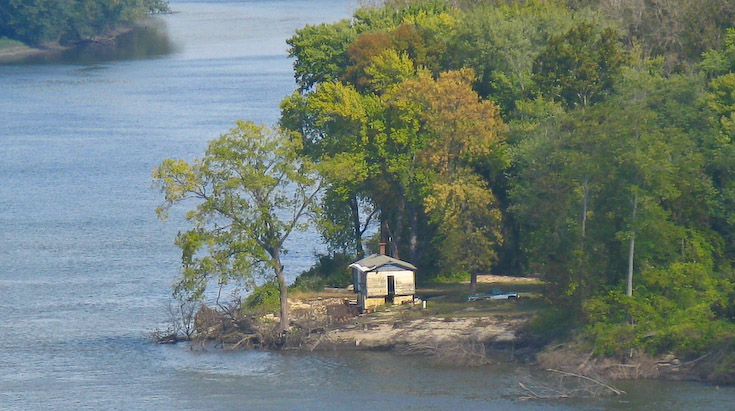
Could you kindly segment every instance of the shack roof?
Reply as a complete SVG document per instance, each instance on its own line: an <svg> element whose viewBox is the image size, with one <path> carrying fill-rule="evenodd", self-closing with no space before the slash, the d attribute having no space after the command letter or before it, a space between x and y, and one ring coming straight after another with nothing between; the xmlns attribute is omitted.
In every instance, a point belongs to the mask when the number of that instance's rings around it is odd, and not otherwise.
<svg viewBox="0 0 735 411"><path fill-rule="evenodd" d="M350 266L358 269L364 272L373 271L387 265L397 266L403 268L414 271L418 269L410 263L384 255L378 254L373 254L353 263Z"/></svg>

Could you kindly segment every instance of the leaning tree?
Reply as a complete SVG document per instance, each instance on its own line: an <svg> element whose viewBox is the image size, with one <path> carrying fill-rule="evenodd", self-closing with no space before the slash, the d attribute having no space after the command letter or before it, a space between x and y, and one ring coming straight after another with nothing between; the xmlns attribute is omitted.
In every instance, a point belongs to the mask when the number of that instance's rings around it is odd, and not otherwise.
<svg viewBox="0 0 735 411"><path fill-rule="evenodd" d="M281 256L286 252L284 245L287 238L295 230L305 230L305 217L309 212L321 188L321 181L311 164L299 155L301 139L280 130L273 130L250 122L238 121L236 127L210 143L204 157L193 161L166 159L154 170L153 175L165 197L164 203L156 209L159 217L166 218L169 207L180 203L196 205L185 215L192 228L178 234L175 242L182 249L182 277L175 286L175 296L201 300L210 282L216 281L218 285L233 284L247 287L258 276L274 279L278 283L280 291L281 330L286 331L289 326L287 288Z"/></svg>

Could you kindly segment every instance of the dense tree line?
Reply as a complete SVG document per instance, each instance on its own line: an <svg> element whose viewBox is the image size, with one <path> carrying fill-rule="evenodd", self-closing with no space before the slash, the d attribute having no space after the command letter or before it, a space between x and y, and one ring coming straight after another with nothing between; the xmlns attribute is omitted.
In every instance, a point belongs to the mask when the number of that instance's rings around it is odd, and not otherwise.
<svg viewBox="0 0 735 411"><path fill-rule="evenodd" d="M418 281L488 272L540 275L546 282L545 297L564 318L573 320L599 355L623 355L633 349L695 355L724 342L735 348L735 68L735 5L727 0L596 0L535 0L497 1L398 0L357 10L351 19L304 27L288 40L298 89L283 100L280 130L269 131L244 123L211 145L205 157L190 164L167 159L154 173L166 196L164 208L193 197L201 202L187 216L195 228L180 234L176 243L182 248L183 277L176 289L181 296L200 297L209 283L251 285L253 273L269 271L281 290L282 329L287 329L286 289L281 258L285 238L310 215L332 252L359 258L379 241L387 242L391 254L420 266ZM735 364L735 353L731 350L724 369Z"/></svg>
<svg viewBox="0 0 735 411"><path fill-rule="evenodd" d="M396 2L358 10L350 20L304 27L289 40L298 90L283 102L281 126L302 136L304 154L317 164L328 185L322 200L320 229L332 250L362 255L366 225L376 220L393 253L420 266L423 279L442 274L489 272L540 274L547 282L547 300L584 321L599 353L618 354L633 346L655 351L672 349L688 354L699 352L735 332L735 35L735 7L730 1L493 1L485 2L428 0Z"/></svg>
<svg viewBox="0 0 735 411"><path fill-rule="evenodd" d="M122 25L129 24L147 13L162 12L168 10L167 0L0 0L0 36L20 41L30 45L37 45L48 42L68 43L106 33Z"/></svg>

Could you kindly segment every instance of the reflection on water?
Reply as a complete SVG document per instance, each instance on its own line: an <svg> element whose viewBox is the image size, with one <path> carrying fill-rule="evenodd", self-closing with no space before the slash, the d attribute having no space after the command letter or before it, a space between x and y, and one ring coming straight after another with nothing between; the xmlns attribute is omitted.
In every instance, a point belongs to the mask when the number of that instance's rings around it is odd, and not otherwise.
<svg viewBox="0 0 735 411"><path fill-rule="evenodd" d="M175 51L166 27L160 19L152 17L138 23L131 30L113 38L86 42L76 47L60 51L41 54L27 57L14 62L20 64L58 63L81 64L91 64L109 61L124 60L132 60L154 58L170 54Z"/></svg>

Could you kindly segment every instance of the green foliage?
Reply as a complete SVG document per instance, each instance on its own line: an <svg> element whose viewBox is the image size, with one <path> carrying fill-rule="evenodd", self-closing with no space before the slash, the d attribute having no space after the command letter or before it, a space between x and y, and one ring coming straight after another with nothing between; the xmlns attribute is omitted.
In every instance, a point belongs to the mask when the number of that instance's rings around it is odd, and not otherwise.
<svg viewBox="0 0 735 411"><path fill-rule="evenodd" d="M489 3L463 11L456 27L456 36L449 40L452 44L449 51L451 58L447 66L455 68L459 65L473 68L477 74L475 88L479 94L498 103L505 115L512 115L517 101L526 98L533 85L532 68L534 59L545 48L550 37L564 33L572 24L576 14L558 2L538 1L528 1L514 4L502 2L497 5Z"/></svg>
<svg viewBox="0 0 735 411"><path fill-rule="evenodd" d="M361 71L361 66L366 66L369 59L381 53L387 47L380 47L374 43L383 41L378 38L386 36L385 32L396 30L392 35L398 52L405 52L420 64L429 64L422 56L440 54L444 49L441 45L442 35L447 30L441 29L442 25L435 22L437 18L447 20L446 12L450 10L449 3L442 0L425 0L391 4L381 7L361 8L356 11L353 19L347 19L331 24L310 25L297 31L288 41L290 57L295 57L294 74L300 91L310 90L316 85L340 79L346 75L350 77L359 76L355 71ZM436 40L425 44L418 44L415 40L425 40L427 36ZM362 40L356 43L357 38L361 35ZM417 37L416 32L424 33Z"/></svg>
<svg viewBox="0 0 735 411"><path fill-rule="evenodd" d="M344 288L352 283L352 278L350 270L348 267L354 261L354 257L341 253L336 253L331 255L323 255L319 256L318 261L309 269L300 274L293 283L292 288L296 290L305 291L320 291L327 287L337 287Z"/></svg>
<svg viewBox="0 0 735 411"><path fill-rule="evenodd" d="M0 37L0 49L4 48L13 47L23 46L24 44L23 43L16 40L9 39L5 37Z"/></svg>
<svg viewBox="0 0 735 411"><path fill-rule="evenodd" d="M701 54L711 48L719 48L725 32L735 21L735 3L729 0L697 0L651 1L628 0L606 1L597 0L592 2L597 10L608 18L616 22L622 28L625 43L629 45L638 44L646 56L663 56L667 67L667 71L683 69L700 58Z"/></svg>
<svg viewBox="0 0 735 411"><path fill-rule="evenodd" d="M445 283L456 283L464 281L469 281L471 277L470 273L467 271L450 271L442 270L435 276L431 280L432 282Z"/></svg>
<svg viewBox="0 0 735 411"><path fill-rule="evenodd" d="M359 33L348 20L343 20L337 23L308 26L297 31L296 34L287 41L289 47L289 56L297 58L294 64L294 74L298 85L301 90L307 90L319 83L331 81L340 77L347 64L346 48Z"/></svg>
<svg viewBox="0 0 735 411"><path fill-rule="evenodd" d="M46 0L0 0L0 36L5 36L34 46L45 42L58 41L65 43L87 38L107 32L122 25L130 24L147 13L168 11L168 2L163 0L68 0L64 1Z"/></svg>
<svg viewBox="0 0 735 411"><path fill-rule="evenodd" d="M702 61L699 65L705 73L711 77L718 76L733 72L735 69L735 28L729 28L727 33L722 49L712 49L702 54Z"/></svg>
<svg viewBox="0 0 735 411"><path fill-rule="evenodd" d="M731 335L729 338L723 341L721 353L722 353L716 366L710 377L710 379L718 383L732 385L735 381L735 373L732 372L735 370L735 337Z"/></svg>
<svg viewBox="0 0 735 411"><path fill-rule="evenodd" d="M591 299L585 303L585 312L588 325L585 331L592 341L595 351L598 355L623 357L634 349L642 349L652 354L667 352L673 352L686 358L696 357L720 344L723 336L730 335L735 331L735 326L731 322L715 319L707 299L706 293L700 292L701 301L691 304L686 303L686 296L680 294L670 298L646 292L634 298L628 297L618 292L610 292L607 296ZM680 295L685 300L678 301Z"/></svg>
<svg viewBox="0 0 735 411"><path fill-rule="evenodd" d="M280 306L280 293L278 284L275 282L266 282L265 284L255 287L242 304L242 308L249 312L266 313L277 313Z"/></svg>
<svg viewBox="0 0 735 411"><path fill-rule="evenodd" d="M438 15L447 12L451 10L450 2L443 0L391 0L385 2L382 7L364 7L357 10L354 15L357 23L371 30L385 29L395 27L406 21L413 21L428 16Z"/></svg>
<svg viewBox="0 0 735 411"><path fill-rule="evenodd" d="M697 235L692 229L705 219L708 211L706 206L713 196L712 186L704 172L704 160L685 130L672 125L680 120L672 120L662 107L671 110L679 104L667 90L668 80L645 65L623 71L617 96L587 109L574 111L544 123L545 131L519 143L516 151L519 173L511 192L513 208L528 234L524 236L534 269L544 273L556 288L556 297L577 295L578 302L602 289L619 285L630 255L623 251L632 238L636 238L635 261L642 266L657 266L681 257L695 259L700 257L681 252L679 245L693 240L694 236L709 235L706 230ZM638 212L632 213L634 202Z"/></svg>
<svg viewBox="0 0 735 411"><path fill-rule="evenodd" d="M543 52L535 59L533 67L534 78L539 90L543 96L562 103L569 108L591 105L602 100L611 93L617 76L625 61L624 53L619 44L617 32L609 27L599 31L591 23L580 23L562 35L552 36Z"/></svg>
<svg viewBox="0 0 735 411"><path fill-rule="evenodd" d="M541 312L526 324L525 331L531 335L536 344L543 346L552 342L566 339L571 335L578 325L578 313L570 310L564 307L552 306Z"/></svg>
<svg viewBox="0 0 735 411"><path fill-rule="evenodd" d="M442 255L448 270L487 270L495 260L494 246L502 241L500 226L501 217L492 192L475 171L481 168L489 175L501 175L509 161L503 141L504 126L495 104L480 100L471 87L472 70L444 72L436 80L426 69L415 73L406 73L406 79L383 89L381 95L359 90L357 86L336 82L324 83L305 95L294 95L283 102L284 113L282 124L303 133L305 153L313 159L330 185L323 200L324 217L320 225L323 236L335 250L346 250L345 246L359 245L366 226L360 219L368 211L370 217L378 212L381 225L393 237L394 255L406 253L408 259L416 261L418 255L434 248ZM441 231L433 240L418 236ZM465 251L460 258L457 250Z"/></svg>

